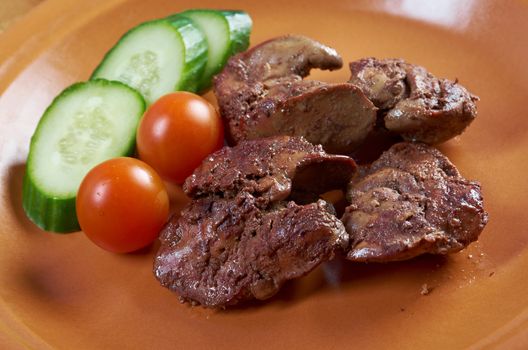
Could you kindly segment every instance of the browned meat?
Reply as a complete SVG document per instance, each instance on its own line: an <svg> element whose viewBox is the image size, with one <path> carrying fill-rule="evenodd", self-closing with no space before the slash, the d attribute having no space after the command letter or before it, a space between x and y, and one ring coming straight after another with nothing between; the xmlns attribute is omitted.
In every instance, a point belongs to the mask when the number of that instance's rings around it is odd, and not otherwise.
<svg viewBox="0 0 528 350"><path fill-rule="evenodd" d="M424 144L400 143L393 146L368 168L364 168L361 173L352 180L347 193L347 198L350 204L346 209L342 219L350 236L351 245L347 258L353 261L367 261L384 262L408 259L424 253L443 254L459 251L477 239L487 222L487 214L484 210L479 184L463 178L449 160L437 150Z"/></svg>
<svg viewBox="0 0 528 350"><path fill-rule="evenodd" d="M456 82L436 78L422 67L408 63L400 59L384 59L366 58L350 63L352 75L349 82L358 86L375 105L382 110L386 128L399 134L409 141L417 141L432 144L443 142L462 133L477 115L475 102L479 99L470 93L463 87Z"/></svg>
<svg viewBox="0 0 528 350"><path fill-rule="evenodd" d="M242 142L234 148L226 147L207 158L184 184L184 191L194 199L182 212L180 217L173 216L160 235L161 246L155 259L154 272L161 284L178 293L183 300L198 303L208 307L223 307L254 298L262 300L273 296L285 281L305 275L322 262L332 258L336 250L345 248L348 244L348 236L341 221L336 217L332 206L317 197L330 189L345 188L355 170L355 163L350 157L327 155L320 146L313 146L302 138L282 136L272 138ZM306 204L296 203L293 199L297 197L314 202Z"/></svg>
<svg viewBox="0 0 528 350"><path fill-rule="evenodd" d="M361 143L375 124L376 108L364 95L359 88L351 84L330 84L318 81L307 81L301 80L314 68L334 70L342 67L342 60L334 50L306 37L298 36L283 36L265 42L247 51L231 57L221 73L215 77L214 88L222 116L225 122L228 140L232 145L247 139L253 139L276 135L303 136L313 144L322 144L326 151L334 153L349 153Z"/></svg>
<svg viewBox="0 0 528 350"><path fill-rule="evenodd" d="M216 194L222 197L233 197L240 192L247 192L268 202L280 201L296 195L297 192L319 194L326 192L332 189L345 188L356 167L354 162L350 157L326 154L320 146L315 146L300 137L277 136L243 143L236 147L225 147L206 159L184 183L183 188L188 195L194 198Z"/></svg>
<svg viewBox="0 0 528 350"><path fill-rule="evenodd" d="M341 223L323 201L306 205L297 205L293 202L281 202L269 210L259 209L258 199L243 191L237 197L228 199L217 199L207 197L193 201L182 213L179 219L173 218L160 237L162 244L156 260L155 273L162 284L178 293L184 300L193 301L209 307L221 307L235 304L240 301L256 298L262 300L273 296L285 281L303 276L322 262L333 257L335 248L347 246L348 238Z"/></svg>

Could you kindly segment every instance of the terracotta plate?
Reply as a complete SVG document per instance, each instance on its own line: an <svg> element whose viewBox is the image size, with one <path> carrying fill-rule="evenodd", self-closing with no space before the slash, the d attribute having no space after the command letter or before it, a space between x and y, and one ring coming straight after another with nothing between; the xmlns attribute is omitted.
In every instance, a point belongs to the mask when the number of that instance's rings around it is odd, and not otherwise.
<svg viewBox="0 0 528 350"><path fill-rule="evenodd" d="M47 0L0 37L0 263L0 348L60 348L64 349L141 348L228 348L377 348L442 349L494 347L521 348L528 343L528 141L528 73L527 62L528 3L507 1L354 1L332 0L236 2L198 1ZM280 34L298 33L310 36L336 48L347 62L364 56L401 57L424 66L440 77L457 78L480 98L478 118L462 136L440 146L466 177L481 180L490 221L478 242L462 252L445 258L427 256L406 262L382 265L365 265L336 261L321 267L303 279L287 284L281 293L269 301L226 311L212 311L180 304L176 296L158 285L151 272L154 249L131 255L115 255L104 252L88 241L82 233L61 236L43 232L27 220L21 207L21 186L29 140L40 115L56 94L71 83L86 79L104 54L125 30L142 21L181 11L188 6L246 9L254 18L253 44ZM339 82L349 77L346 68L334 73L315 72L314 77ZM421 295L424 284L431 292Z"/></svg>

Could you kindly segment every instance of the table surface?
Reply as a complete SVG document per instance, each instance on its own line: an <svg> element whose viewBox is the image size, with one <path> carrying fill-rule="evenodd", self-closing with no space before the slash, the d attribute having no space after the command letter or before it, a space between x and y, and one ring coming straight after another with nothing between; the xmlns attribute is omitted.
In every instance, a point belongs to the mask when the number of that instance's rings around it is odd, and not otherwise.
<svg viewBox="0 0 528 350"><path fill-rule="evenodd" d="M0 2L0 33L4 31L7 27L13 23L21 16L29 11L35 6L42 2L44 0L4 0Z"/></svg>

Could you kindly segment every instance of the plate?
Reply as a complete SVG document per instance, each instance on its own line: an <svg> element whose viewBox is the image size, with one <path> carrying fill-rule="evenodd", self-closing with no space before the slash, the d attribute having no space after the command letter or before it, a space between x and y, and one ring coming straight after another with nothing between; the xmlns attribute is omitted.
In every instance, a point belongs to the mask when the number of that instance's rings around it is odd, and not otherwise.
<svg viewBox="0 0 528 350"><path fill-rule="evenodd" d="M379 1L307 0L249 2L196 0L192 7L239 8L248 11L254 19L253 44L284 33L304 34L334 47L347 62L364 56L401 57L424 66L438 76L456 79L480 97L478 118L464 134L440 147L466 177L481 181L490 220L479 241L460 253L445 257L425 257L393 264L354 264L339 260L323 265L305 278L289 283L271 300L223 311L214 311L180 304L176 295L159 286L151 271L155 247L130 255L116 255L104 252L88 241L83 234L57 235L43 232L26 219L21 206L21 187L30 136L45 108L59 91L73 82L86 79L109 47L130 27L143 21L183 10L189 4L181 1L99 0L47 0L0 37L0 344L2 348L123 349L206 348L224 349L241 348L398 348L402 349L521 348L528 343L528 187L528 119L526 115L528 80L526 34L528 30L528 4L520 1ZM349 73L346 68L336 72L314 72L313 77L334 82L346 81ZM425 286L429 294L420 293Z"/></svg>

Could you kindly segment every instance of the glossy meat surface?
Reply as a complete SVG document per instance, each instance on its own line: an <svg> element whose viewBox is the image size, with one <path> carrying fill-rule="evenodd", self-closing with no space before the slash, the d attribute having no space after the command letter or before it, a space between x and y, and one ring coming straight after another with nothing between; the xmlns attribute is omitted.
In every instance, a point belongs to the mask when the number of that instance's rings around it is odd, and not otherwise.
<svg viewBox="0 0 528 350"><path fill-rule="evenodd" d="M387 59L366 58L350 63L349 67L352 74L349 82L358 86L375 105L380 109L384 119L384 125L387 129L400 135L407 140L434 144L446 141L462 133L477 115L475 102L479 99L470 93L456 81L436 78L423 67L408 63L400 59Z"/></svg>
<svg viewBox="0 0 528 350"><path fill-rule="evenodd" d="M408 259L424 253L445 254L459 251L477 239L487 222L487 214L484 210L480 186L477 182L469 181L463 178L451 162L437 150L424 144L418 144L405 142L394 145L369 167L351 181L347 194L347 198L350 204L346 209L342 219L350 236L350 249L347 258L353 261L367 261L384 262Z"/></svg>
<svg viewBox="0 0 528 350"><path fill-rule="evenodd" d="M215 78L214 87L221 114L225 122L228 139L232 145L244 140L279 135L304 136L312 144L322 144L325 150L332 153L349 153L360 145L375 124L376 109L358 87L348 83L336 84L303 80L313 68L334 70L342 66L341 57L332 49L307 37L290 35L276 38L262 43L247 51L231 57L221 73Z"/></svg>
<svg viewBox="0 0 528 350"><path fill-rule="evenodd" d="M226 147L209 156L184 184L184 191L193 199L179 216L173 216L160 235L161 246L155 259L154 272L161 284L178 293L183 300L200 304L209 307L225 307L248 299L266 299L274 295L285 281L305 275L321 263L332 258L336 250L343 250L348 244L348 236L342 223L335 215L332 205L318 198L320 194L329 190L345 188L357 167L351 158L326 154L320 146L313 146L302 138L280 136L272 138L243 142L232 148Z"/></svg>

